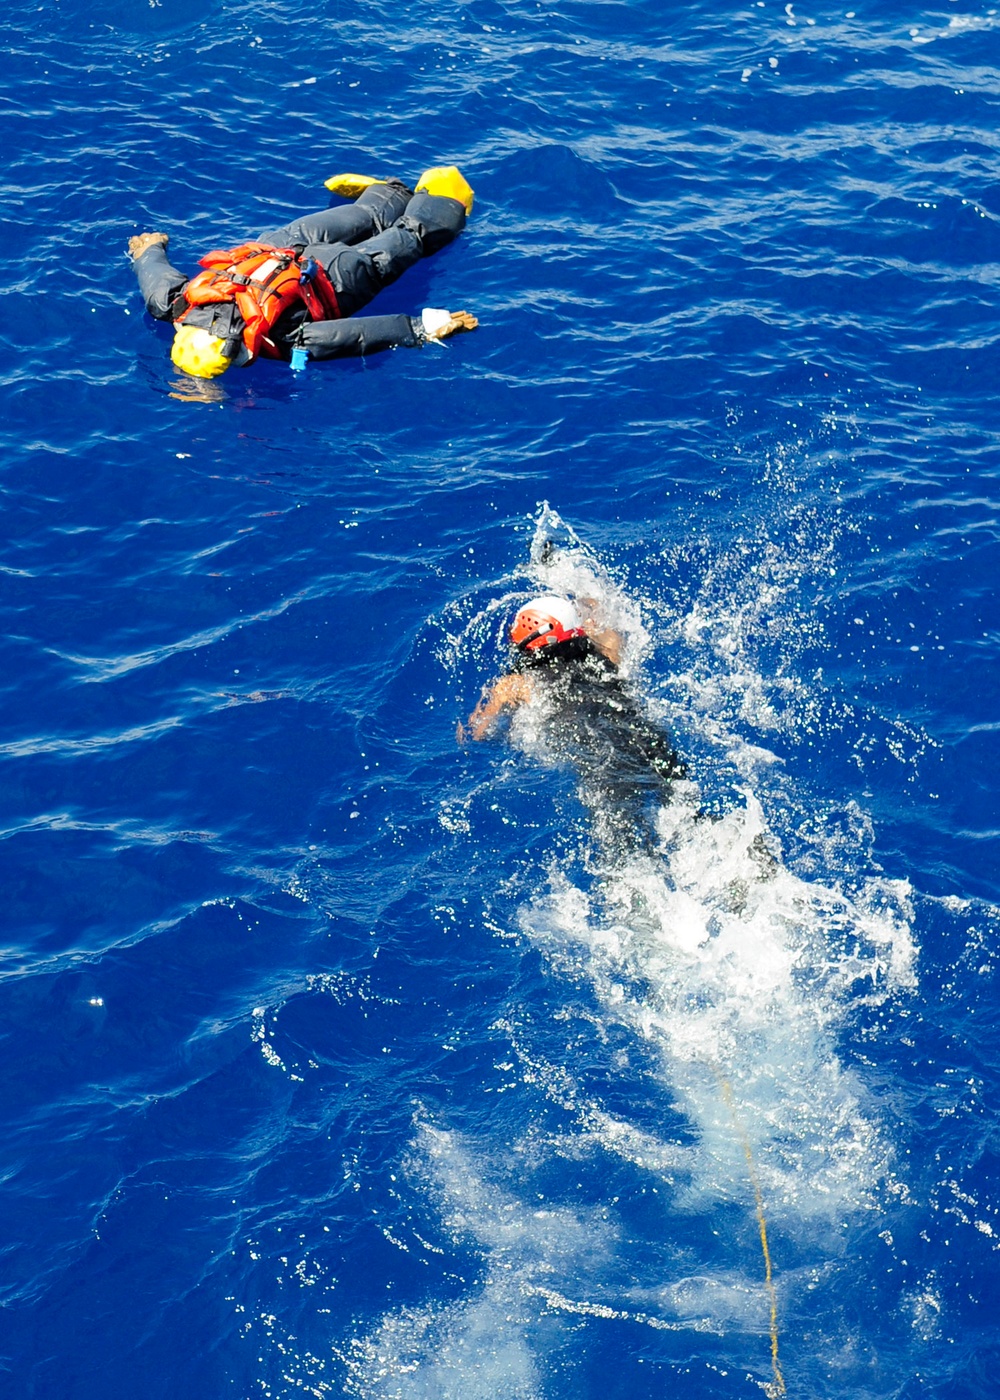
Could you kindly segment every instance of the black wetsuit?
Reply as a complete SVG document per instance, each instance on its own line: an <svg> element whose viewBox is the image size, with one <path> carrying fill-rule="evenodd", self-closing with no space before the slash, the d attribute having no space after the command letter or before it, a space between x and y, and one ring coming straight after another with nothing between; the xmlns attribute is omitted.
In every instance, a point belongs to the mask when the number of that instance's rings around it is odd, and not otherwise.
<svg viewBox="0 0 1000 1400"><path fill-rule="evenodd" d="M413 264L451 242L464 226L466 215L461 202L448 197L414 193L397 179L369 186L354 203L302 217L278 229L261 233L257 241L294 249L304 262L310 258L323 265L336 293L342 319L311 322L303 305L292 306L279 320L270 335L284 358L290 358L292 347L301 344L314 359L367 354L399 345L415 347L425 340L419 317L404 315L357 317L353 315ZM157 319L172 320L188 308L182 292L190 279L171 264L163 247L156 245L146 250L133 264L148 312ZM228 342L241 335L243 324L234 302L195 307L186 314L184 324L200 327Z"/></svg>
<svg viewBox="0 0 1000 1400"><path fill-rule="evenodd" d="M603 844L623 850L647 848L655 843L654 815L656 807L668 800L672 781L685 776L685 767L664 732L646 716L614 665L585 636L517 656L516 669L529 672L546 714L546 747L577 770L581 800L590 809L596 833Z"/></svg>

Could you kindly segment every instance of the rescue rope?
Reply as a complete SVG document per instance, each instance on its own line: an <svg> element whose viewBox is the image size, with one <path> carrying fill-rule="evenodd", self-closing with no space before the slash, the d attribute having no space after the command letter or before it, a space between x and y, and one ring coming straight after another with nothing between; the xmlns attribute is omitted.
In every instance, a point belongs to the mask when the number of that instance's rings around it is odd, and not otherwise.
<svg viewBox="0 0 1000 1400"><path fill-rule="evenodd" d="M772 1261L769 1247L762 1192L757 1174L749 1137L736 1108L731 1083L717 1068L716 1073L724 1101L730 1112L736 1132L742 1144L755 1201L755 1206L764 1263L765 1286L770 1306L770 1333L771 1355L774 1380L767 1388L770 1395L774 1397L786 1396L786 1387L779 1359L779 1343L776 1288L773 1279Z"/></svg>

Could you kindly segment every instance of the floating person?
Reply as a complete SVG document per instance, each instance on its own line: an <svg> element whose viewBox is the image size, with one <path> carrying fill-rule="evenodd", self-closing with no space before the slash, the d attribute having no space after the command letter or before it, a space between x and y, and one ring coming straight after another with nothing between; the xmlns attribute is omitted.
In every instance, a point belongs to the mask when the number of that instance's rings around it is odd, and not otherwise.
<svg viewBox="0 0 1000 1400"><path fill-rule="evenodd" d="M605 847L622 854L656 846L655 810L669 800L675 780L686 778L686 769L665 733L648 718L620 673L623 645L620 633L595 623L591 600L581 600L588 616L570 598L543 594L520 607L508 631L514 654L512 668L485 689L466 726L458 725L458 738L482 741L492 734L501 719L527 706L537 710L546 750L578 772L580 797L591 812L597 837Z"/></svg>
<svg viewBox="0 0 1000 1400"><path fill-rule="evenodd" d="M202 378L214 378L233 365L247 365L260 356L292 361L293 368L302 368L307 360L365 355L396 346L414 347L478 327L474 315L428 307L414 318L404 314L358 317L354 314L416 262L438 251L459 234L472 207L473 191L455 166L429 168L418 180L415 192L399 180L345 174L332 176L326 187L356 202L299 218L244 245L210 252L201 259L202 272L190 279L171 264L166 253L168 234L149 232L130 237L128 247L148 313L175 325L172 360L181 371Z"/></svg>

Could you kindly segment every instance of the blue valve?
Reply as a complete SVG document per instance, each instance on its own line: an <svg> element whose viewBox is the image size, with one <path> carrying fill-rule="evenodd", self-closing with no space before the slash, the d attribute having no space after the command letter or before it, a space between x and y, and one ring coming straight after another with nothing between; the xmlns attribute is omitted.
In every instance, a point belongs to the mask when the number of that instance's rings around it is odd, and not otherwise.
<svg viewBox="0 0 1000 1400"><path fill-rule="evenodd" d="M299 372L305 369L308 361L308 352L304 346L296 346L292 348L291 357L291 369L295 372Z"/></svg>

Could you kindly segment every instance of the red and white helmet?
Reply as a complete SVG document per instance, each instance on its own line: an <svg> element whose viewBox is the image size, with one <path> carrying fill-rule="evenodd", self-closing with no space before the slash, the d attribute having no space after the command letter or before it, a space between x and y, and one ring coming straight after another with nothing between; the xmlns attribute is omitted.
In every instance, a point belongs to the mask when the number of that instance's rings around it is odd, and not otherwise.
<svg viewBox="0 0 1000 1400"><path fill-rule="evenodd" d="M510 640L517 649L523 652L532 652L586 635L576 606L568 599L552 595L534 598L519 609L511 625Z"/></svg>

